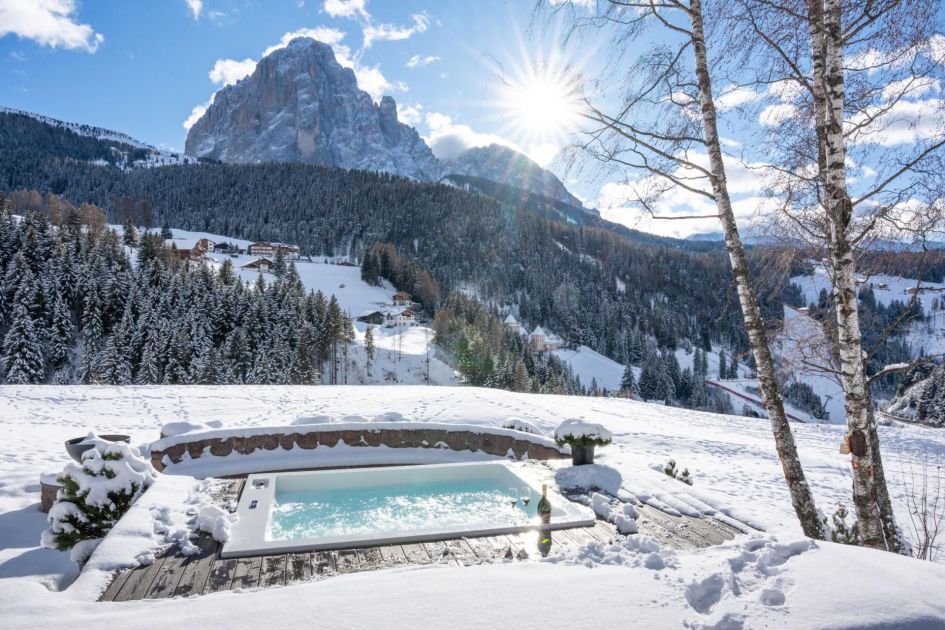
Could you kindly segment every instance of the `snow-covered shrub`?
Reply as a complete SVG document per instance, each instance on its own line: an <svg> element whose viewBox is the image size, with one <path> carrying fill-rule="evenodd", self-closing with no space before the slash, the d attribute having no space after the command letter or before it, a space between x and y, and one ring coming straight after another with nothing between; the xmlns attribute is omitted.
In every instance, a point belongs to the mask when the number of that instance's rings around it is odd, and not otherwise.
<svg viewBox="0 0 945 630"><path fill-rule="evenodd" d="M822 518L825 524L831 533L831 541L838 543L852 545L861 545L860 533L858 523L853 519L852 525L847 525L847 517L851 515L843 504L839 504L831 519L832 523L827 523L826 517Z"/></svg>
<svg viewBox="0 0 945 630"><path fill-rule="evenodd" d="M154 482L156 475L149 462L143 458L138 450L126 444L96 440L94 447L83 453L82 464L68 463L57 479L63 485L48 515L49 528L42 533L42 546L64 550L74 547L83 541L102 539L145 490Z"/></svg>
<svg viewBox="0 0 945 630"><path fill-rule="evenodd" d="M662 470L666 475L691 486L693 483L690 473L686 467L680 472L677 468L676 463L674 459L669 459L667 464L663 466Z"/></svg>
<svg viewBox="0 0 945 630"><path fill-rule="evenodd" d="M604 446L610 444L612 440L612 433L601 425L587 422L577 418L564 420L555 430L554 439L558 445L583 446Z"/></svg>
<svg viewBox="0 0 945 630"><path fill-rule="evenodd" d="M535 425L529 422L519 418L509 418L502 424L502 428L519 431L536 435L543 435L543 432Z"/></svg>

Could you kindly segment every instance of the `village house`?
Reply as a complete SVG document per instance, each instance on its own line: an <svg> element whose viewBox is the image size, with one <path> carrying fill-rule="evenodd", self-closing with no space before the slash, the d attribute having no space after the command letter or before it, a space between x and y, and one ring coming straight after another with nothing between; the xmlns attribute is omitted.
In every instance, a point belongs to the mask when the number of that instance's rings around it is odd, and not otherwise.
<svg viewBox="0 0 945 630"><path fill-rule="evenodd" d="M269 259L261 258L241 266L241 269L246 270L255 270L261 273L269 273L273 264Z"/></svg>
<svg viewBox="0 0 945 630"><path fill-rule="evenodd" d="M503 326L505 330L522 336L527 334L527 330L520 324L512 314L510 314L503 320Z"/></svg>
<svg viewBox="0 0 945 630"><path fill-rule="evenodd" d="M381 325L385 323L385 314L378 310L372 310L364 313L358 317L358 321L376 325Z"/></svg>
<svg viewBox="0 0 945 630"><path fill-rule="evenodd" d="M401 326L411 326L416 325L416 313L408 309L396 309L388 312L385 316L385 323L388 327Z"/></svg>
<svg viewBox="0 0 945 630"><path fill-rule="evenodd" d="M408 293L401 291L397 291L399 292L394 293L392 298L394 306L408 306L412 304L412 296Z"/></svg>
<svg viewBox="0 0 945 630"><path fill-rule="evenodd" d="M195 243L194 249L198 249L205 253L213 253L215 250L215 243L207 238L201 238Z"/></svg>
<svg viewBox="0 0 945 630"><path fill-rule="evenodd" d="M533 350L540 352L547 352L559 349L564 345L563 339L552 333L547 332L541 326L537 326L528 337L528 343Z"/></svg>
<svg viewBox="0 0 945 630"><path fill-rule="evenodd" d="M257 256L272 257L281 251L285 257L297 260L300 256L300 250L298 246L281 243L262 241L249 245L247 249L248 254Z"/></svg>

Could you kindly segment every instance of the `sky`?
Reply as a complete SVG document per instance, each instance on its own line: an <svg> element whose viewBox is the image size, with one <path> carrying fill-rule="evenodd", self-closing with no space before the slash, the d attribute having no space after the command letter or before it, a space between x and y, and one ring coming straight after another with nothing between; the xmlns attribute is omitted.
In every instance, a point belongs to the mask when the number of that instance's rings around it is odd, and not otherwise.
<svg viewBox="0 0 945 630"><path fill-rule="evenodd" d="M160 148L182 151L188 126L197 119L218 89L251 73L260 58L296 36L311 36L332 45L340 64L353 68L361 87L376 100L387 93L396 99L401 120L416 127L438 157L448 158L465 148L498 142L515 148L558 174L573 193L608 219L648 231L675 236L719 230L715 220L653 222L626 200L646 178L645 172L616 172L603 179L567 169L559 150L576 139L556 92L556 71L596 77L613 62L594 39L576 39L563 48L562 25L554 20L535 20L533 0L163 0L122 2L113 0L0 0L0 105L120 131ZM762 205L760 180L751 160L731 160L729 179L740 220L747 221ZM660 202L664 211L675 214L705 211L706 199L679 190ZM734 155L748 140L730 127L723 142ZM753 102L767 95L741 90L726 96L729 103ZM760 125L787 106L777 102L759 113ZM618 63L629 63L648 46L645 38Z"/></svg>

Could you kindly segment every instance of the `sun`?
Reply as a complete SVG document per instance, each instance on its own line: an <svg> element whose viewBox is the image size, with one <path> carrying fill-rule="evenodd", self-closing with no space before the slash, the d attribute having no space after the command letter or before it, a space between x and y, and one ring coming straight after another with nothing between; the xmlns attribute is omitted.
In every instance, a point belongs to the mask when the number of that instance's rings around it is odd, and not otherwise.
<svg viewBox="0 0 945 630"><path fill-rule="evenodd" d="M561 144L562 140L577 128L580 118L580 101L575 79L564 70L539 66L526 72L521 76L506 83L502 91L501 103L508 116L508 123L524 141L531 145L552 144Z"/></svg>

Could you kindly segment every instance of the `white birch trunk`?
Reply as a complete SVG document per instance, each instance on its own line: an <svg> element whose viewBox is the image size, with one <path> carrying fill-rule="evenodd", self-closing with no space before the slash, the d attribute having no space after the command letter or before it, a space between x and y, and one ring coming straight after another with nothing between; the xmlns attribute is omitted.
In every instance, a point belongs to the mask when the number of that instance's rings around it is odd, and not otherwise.
<svg viewBox="0 0 945 630"><path fill-rule="evenodd" d="M824 539L824 528L818 513L798 455L792 430L787 419L775 374L775 369L758 303L752 288L752 281L742 242L737 227L728 190L720 142L706 50L701 0L692 0L689 8L692 30L692 42L694 46L696 75L699 88L704 134L709 157L713 192L715 196L746 330L757 368L763 401L769 416L777 450L792 499L792 503L805 535L819 539Z"/></svg>
<svg viewBox="0 0 945 630"><path fill-rule="evenodd" d="M821 175L824 188L824 200L828 229L828 262L831 271L837 327L841 382L845 397L845 410L850 441L854 504L863 544L870 547L899 549L898 536L882 472L879 445L866 374L859 321L854 254L849 235L854 210L846 186L845 161L846 155L843 131L845 89L842 62L841 0L808 0L815 110ZM881 518L880 494L884 501L885 518ZM878 491L878 479L883 488Z"/></svg>

